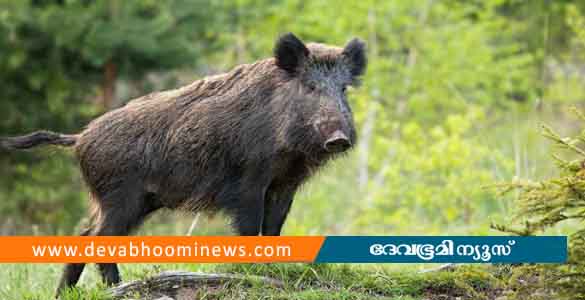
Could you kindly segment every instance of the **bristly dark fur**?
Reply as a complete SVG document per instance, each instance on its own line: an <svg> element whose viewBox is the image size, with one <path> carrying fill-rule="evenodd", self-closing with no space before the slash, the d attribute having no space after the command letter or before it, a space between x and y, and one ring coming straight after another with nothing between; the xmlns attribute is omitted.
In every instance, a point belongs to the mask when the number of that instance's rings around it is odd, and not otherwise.
<svg viewBox="0 0 585 300"><path fill-rule="evenodd" d="M353 119L345 91L364 72L366 62L363 42L353 39L344 49L320 44L305 44L292 34L286 34L276 41L275 57L240 66L227 73L202 79L180 89L150 94L137 99L94 120L78 136L44 132L0 140L3 148L20 149L46 144L74 146L84 180L89 188L92 207L91 221L80 235L127 235L149 215L160 208L182 209L192 211L225 211L232 216L235 229L239 235L279 235L298 187L318 168L356 143L356 134ZM57 292L77 283L85 264L67 264ZM117 283L120 279L116 264L97 264L106 284Z"/></svg>

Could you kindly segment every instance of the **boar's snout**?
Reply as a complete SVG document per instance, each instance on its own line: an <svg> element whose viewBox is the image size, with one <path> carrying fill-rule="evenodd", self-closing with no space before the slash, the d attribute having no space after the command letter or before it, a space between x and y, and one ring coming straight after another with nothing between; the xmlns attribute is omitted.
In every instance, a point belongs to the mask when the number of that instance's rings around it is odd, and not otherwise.
<svg viewBox="0 0 585 300"><path fill-rule="evenodd" d="M320 134L323 139L322 147L326 152L333 153L337 153L344 152L352 147L352 141L348 135L347 130L347 126L344 122L345 120L338 118L330 117L325 120L316 122L316 127Z"/></svg>
<svg viewBox="0 0 585 300"><path fill-rule="evenodd" d="M343 152L350 148L351 147L351 143L348 137L340 130L336 130L324 143L323 147L327 152L336 153Z"/></svg>

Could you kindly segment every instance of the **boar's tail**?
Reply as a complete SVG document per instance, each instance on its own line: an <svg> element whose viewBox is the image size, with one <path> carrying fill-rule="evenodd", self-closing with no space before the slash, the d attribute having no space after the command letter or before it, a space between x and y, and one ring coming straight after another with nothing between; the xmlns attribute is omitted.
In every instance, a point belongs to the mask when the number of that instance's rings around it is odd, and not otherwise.
<svg viewBox="0 0 585 300"><path fill-rule="evenodd" d="M78 135L70 135L57 133L46 131L37 131L24 136L0 138L0 149L9 150L16 150L32 148L37 146L44 145L48 145L71 146L75 144L78 138Z"/></svg>

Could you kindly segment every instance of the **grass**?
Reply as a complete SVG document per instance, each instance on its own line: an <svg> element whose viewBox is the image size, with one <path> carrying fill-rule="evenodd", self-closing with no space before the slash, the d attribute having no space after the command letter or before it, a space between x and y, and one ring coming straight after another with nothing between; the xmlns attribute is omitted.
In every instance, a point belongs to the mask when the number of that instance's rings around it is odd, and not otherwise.
<svg viewBox="0 0 585 300"><path fill-rule="evenodd" d="M178 270L223 273L232 273L273 278L282 282L283 287L272 287L252 281L246 283L240 282L229 282L218 288L200 289L180 299L297 299L301 300L318 299L393 299L397 300L440 299L490 299L498 292L499 279L492 275L491 267L481 266L462 266L453 271L420 273L412 266L405 266L400 270L379 265L299 264L166 264L162 265L146 264L125 264L120 267L125 281L144 279L155 275L164 270ZM0 264L0 299L52 299L56 282L60 274L61 265L47 264ZM70 291L63 298L68 300L79 299L108 300L105 287L101 284L94 266L86 269L78 288Z"/></svg>

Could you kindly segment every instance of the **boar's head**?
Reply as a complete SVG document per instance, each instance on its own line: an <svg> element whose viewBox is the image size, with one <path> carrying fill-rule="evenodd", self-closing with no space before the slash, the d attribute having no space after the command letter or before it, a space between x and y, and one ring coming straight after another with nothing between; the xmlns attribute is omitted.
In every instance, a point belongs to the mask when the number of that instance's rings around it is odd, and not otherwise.
<svg viewBox="0 0 585 300"><path fill-rule="evenodd" d="M289 100L295 102L297 121L306 124L305 129L313 132L303 134L305 142L313 144L314 151L320 151L330 154L336 154L344 152L351 148L356 142L356 133L351 109L347 99L347 87L359 84L359 78L364 73L366 65L365 43L358 39L351 39L344 48L334 47L316 43L305 44L290 32L280 37L276 44L274 51L276 65L287 73L290 79L292 95Z"/></svg>

